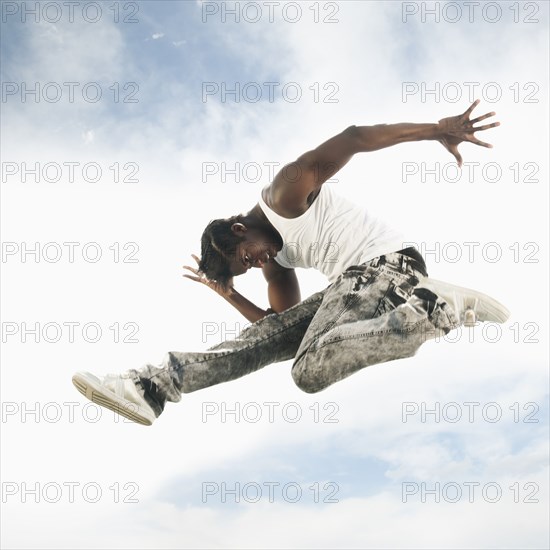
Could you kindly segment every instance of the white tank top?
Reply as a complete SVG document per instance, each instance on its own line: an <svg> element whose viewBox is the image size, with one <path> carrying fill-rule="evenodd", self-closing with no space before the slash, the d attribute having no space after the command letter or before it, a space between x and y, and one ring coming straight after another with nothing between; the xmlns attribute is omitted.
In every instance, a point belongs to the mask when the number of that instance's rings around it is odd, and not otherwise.
<svg viewBox="0 0 550 550"><path fill-rule="evenodd" d="M265 202L260 193L259 204L268 219L281 235L283 242L283 247L274 260L285 268L314 268L326 275L331 283L349 266L363 263L383 254L394 252L403 248L403 236L389 227L383 222L368 214L367 210L334 193L329 185L322 185L320 192L306 212L296 218L286 218L274 212Z"/></svg>

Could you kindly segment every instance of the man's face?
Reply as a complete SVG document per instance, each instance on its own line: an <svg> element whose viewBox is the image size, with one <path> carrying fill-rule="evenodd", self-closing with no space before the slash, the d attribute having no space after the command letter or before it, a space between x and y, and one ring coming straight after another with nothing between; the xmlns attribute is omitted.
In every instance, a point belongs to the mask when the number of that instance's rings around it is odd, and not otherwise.
<svg viewBox="0 0 550 550"><path fill-rule="evenodd" d="M234 276L240 275L246 273L249 269L254 267L261 268L267 263L273 260L277 253L276 244L269 241L263 232L252 229L247 229L245 233L242 233L244 240L238 244L235 251L235 255L230 264L232 272Z"/></svg>

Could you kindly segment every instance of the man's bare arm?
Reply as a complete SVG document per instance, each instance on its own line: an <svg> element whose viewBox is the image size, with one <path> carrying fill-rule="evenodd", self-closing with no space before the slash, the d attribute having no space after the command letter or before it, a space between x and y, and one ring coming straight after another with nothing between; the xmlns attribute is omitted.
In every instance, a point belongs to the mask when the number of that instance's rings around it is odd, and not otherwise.
<svg viewBox="0 0 550 550"><path fill-rule="evenodd" d="M254 322L272 313L279 313L295 305L301 301L299 285L294 269L285 269L274 261L271 261L263 266L262 271L268 284L268 299L270 306L266 311L258 307L242 295L231 285L227 292L221 292L220 295L240 312L249 322Z"/></svg>
<svg viewBox="0 0 550 550"><path fill-rule="evenodd" d="M274 260L264 265L262 269L263 274L268 284L268 298L272 312L281 312L297 304L301 301L301 295L298 280L294 269L288 269L281 266Z"/></svg>
<svg viewBox="0 0 550 550"><path fill-rule="evenodd" d="M226 289L215 281L208 280L197 268L185 265L184 268L193 273L193 275L186 274L182 276L206 285L222 297L240 312L249 322L255 322L272 313L278 313L285 310L301 301L299 285L294 269L285 269L273 260L263 266L262 270L265 278L268 283L268 299L271 307L265 310L257 306L238 292L234 287L232 279ZM200 259L195 255L191 255L198 264Z"/></svg>
<svg viewBox="0 0 550 550"><path fill-rule="evenodd" d="M314 149L303 154L294 162L286 166L277 174L270 187L268 192L274 206L283 212L298 215L308 208L307 198L336 173L357 153L375 151L405 142L427 140L437 140L454 156L458 164L462 166L462 159L457 146L465 140L488 148L492 145L478 140L473 133L498 126L498 122L476 127L472 125L496 114L491 112L471 120L470 115L479 102L477 99L463 114L442 119L437 123L418 124L414 123L382 124L370 126L350 126L342 132L326 141Z"/></svg>

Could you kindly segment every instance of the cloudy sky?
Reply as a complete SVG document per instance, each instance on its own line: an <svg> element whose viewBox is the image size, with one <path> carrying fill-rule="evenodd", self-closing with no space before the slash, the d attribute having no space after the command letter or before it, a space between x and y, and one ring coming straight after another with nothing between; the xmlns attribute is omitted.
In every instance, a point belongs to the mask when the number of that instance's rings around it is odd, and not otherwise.
<svg viewBox="0 0 550 550"><path fill-rule="evenodd" d="M548 548L548 3L495 2L205 2L185 1L60 3L2 2L1 42L2 420L2 546L12 548ZM482 136L494 149L461 146L465 166L459 174L449 153L436 142L411 143L355 157L328 185L391 223L424 253L431 276L492 294L513 312L508 323L454 332L449 339L425 344L414 358L370 367L318 394L304 394L292 383L290 362L273 364L243 379L183 396L149 428L128 423L84 400L70 383L73 371L118 372L161 361L167 350L200 351L233 336L247 321L211 290L182 277L182 267L198 252L201 232L210 219L250 210L274 170L352 124L428 122L463 112L477 97L482 101L475 114L496 110L501 126ZM257 270L236 283L237 289L261 307L268 307L264 280ZM329 284L319 272L298 272L304 298Z"/></svg>

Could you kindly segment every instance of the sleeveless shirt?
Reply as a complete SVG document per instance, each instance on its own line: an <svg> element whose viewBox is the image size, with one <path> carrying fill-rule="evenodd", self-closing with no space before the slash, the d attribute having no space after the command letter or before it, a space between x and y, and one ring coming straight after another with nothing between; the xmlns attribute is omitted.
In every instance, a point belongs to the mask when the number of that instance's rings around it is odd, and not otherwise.
<svg viewBox="0 0 550 550"><path fill-rule="evenodd" d="M338 195L327 185L322 185L318 194L306 212L295 218L286 218L273 211L265 202L260 194L259 205L269 221L282 236L283 246L274 259L277 263L286 268L314 268L326 275L331 283L350 265L359 265L381 255L397 251L403 247L403 236L372 215L365 209Z"/></svg>

